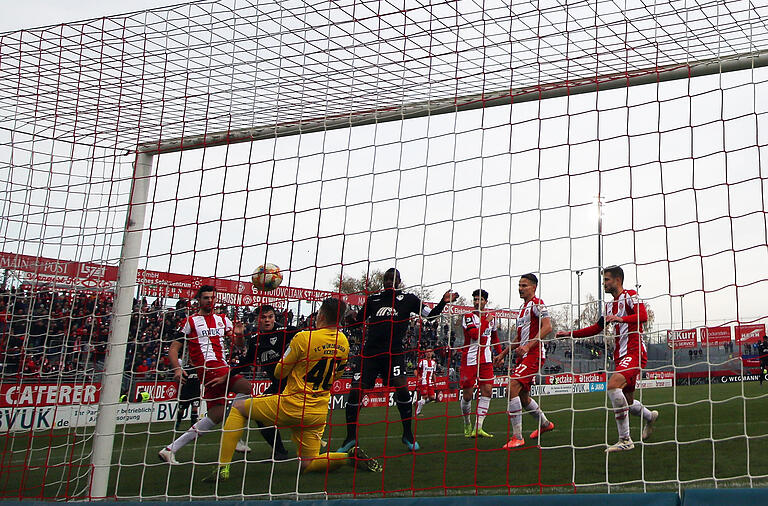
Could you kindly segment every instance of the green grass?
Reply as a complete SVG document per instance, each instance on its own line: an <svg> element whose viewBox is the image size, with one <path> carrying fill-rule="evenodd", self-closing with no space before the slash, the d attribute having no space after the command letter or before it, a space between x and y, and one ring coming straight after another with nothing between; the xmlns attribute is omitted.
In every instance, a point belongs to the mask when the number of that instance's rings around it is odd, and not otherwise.
<svg viewBox="0 0 768 506"><path fill-rule="evenodd" d="M268 458L268 447L255 430L250 430L248 461L239 460L232 465L232 479L215 487L200 482L211 471L218 452L218 437L210 434L176 454L183 464L172 468L158 461L155 452L173 439L172 424L128 425L116 440L110 490L120 498L187 498L233 497L268 498L270 493L294 497L298 494L370 497L409 495L501 494L655 491L714 486L768 486L768 397L768 388L753 383L737 385L709 385L643 391L642 402L661 413L653 439L632 451L606 456L604 444L616 441L616 426L602 393L542 397L539 402L558 429L543 436L540 448L533 445L509 452L501 449L508 435L504 400L494 400L485 427L495 439L464 439L458 403L427 405L415 431L423 449L416 454L408 453L400 442L401 428L396 408L365 408L361 414L360 445L384 464L384 472L376 475L346 466L331 474L298 475L296 460L275 464L257 461ZM34 434L16 433L5 442L0 479L1 496L46 498L81 495L87 488L87 468L67 464L88 461L91 430L82 430L76 439L73 431ZM340 444L345 433L343 410L335 410L327 434L332 450ZM632 437L639 442L640 418L631 417ZM535 427L532 417L524 415L525 436ZM290 453L295 451L286 430L282 432Z"/></svg>

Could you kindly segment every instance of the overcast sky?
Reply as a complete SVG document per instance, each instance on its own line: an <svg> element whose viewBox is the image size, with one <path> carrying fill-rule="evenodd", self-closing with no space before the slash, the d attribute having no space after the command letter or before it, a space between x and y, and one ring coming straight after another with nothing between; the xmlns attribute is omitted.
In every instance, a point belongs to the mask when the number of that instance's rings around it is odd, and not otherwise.
<svg viewBox="0 0 768 506"><path fill-rule="evenodd" d="M3 4L3 14L0 18L0 32L12 31L29 28L34 28L68 22L85 20L105 16L130 12L157 7L175 5L183 2L167 0L106 0L102 1L88 0L27 0L21 2L5 0Z"/></svg>
<svg viewBox="0 0 768 506"><path fill-rule="evenodd" d="M195 151L156 157L142 268L244 279L264 260L290 270L285 281L292 286L329 288L341 265L351 274L398 265L407 284L429 286L437 294L451 286L466 296L479 285L489 290L493 307L519 307L516 285L521 273L534 272L541 276L540 295L554 309L577 304L576 271L582 270L581 299L597 293L597 195L600 187L604 202L604 265L624 264L628 289L637 287L655 310L659 327L680 327L680 295L684 295L685 326L762 319L768 267L763 179L759 146L766 143L765 105L754 98L765 94L766 72L759 70L673 82L467 112ZM25 197L29 209L40 203L91 212L47 213L40 225L31 222L4 231L9 238L16 232L28 241L21 247L6 241L4 250L81 260L118 258L120 241L104 232L119 229L124 215L100 211L95 199L128 194L125 182L89 186L87 195L77 191L89 175L99 173L109 181L111 164L96 168L87 157L68 168L65 179L32 180L42 193ZM105 2L30 2L13 3L0 24L3 31L113 14L177 3L157 1ZM61 225L96 229L90 250L76 234L71 247L61 248ZM119 175L129 175L131 156L120 157ZM20 164L26 154L18 152L13 162Z"/></svg>

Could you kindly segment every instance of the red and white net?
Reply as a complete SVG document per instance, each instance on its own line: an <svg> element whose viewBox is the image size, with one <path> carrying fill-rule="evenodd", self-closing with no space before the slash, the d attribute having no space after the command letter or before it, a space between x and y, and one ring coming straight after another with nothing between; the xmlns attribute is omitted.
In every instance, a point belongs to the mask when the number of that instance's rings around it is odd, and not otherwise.
<svg viewBox="0 0 768 506"><path fill-rule="evenodd" d="M0 431L7 433L0 454L0 481L5 498L83 499L92 497L92 447L99 402L118 406L107 495L125 499L348 497L684 489L689 486L765 486L767 445L759 341L765 332L764 292L768 283L765 159L768 11L750 2L530 2L381 2L377 1L248 3L234 0L206 2L0 34L0 269ZM217 428L176 452L178 467L157 460L157 452L189 428L190 409L176 429L179 393L167 356L180 320L195 309L187 302L202 283L217 286L220 309L255 333L259 304L272 304L283 324L303 325L327 295L346 291L348 304L359 307L375 285L374 273L399 268L407 290L435 304L449 288L464 297L435 321L414 317L405 334L403 355L413 397L420 350L436 350L436 399L412 423L421 450L412 453L401 444L401 418L392 390L379 385L362 395L358 444L384 466L381 475L350 466L331 473L300 473L289 428L281 431L290 458L278 462L254 426L245 437L251 451L234 463L230 480L211 486L200 481L216 465L222 434ZM458 398L459 357L464 344L461 320L477 287L490 292L489 307L502 310L499 333L503 343L515 335L519 276L534 272L556 331L593 324L599 315L601 267L622 265L626 288L635 289L652 313L645 334L649 360L635 397L661 414L654 435L618 460L602 451L617 435L604 383L613 371L613 337L547 339L548 358L530 391L557 429L531 441L532 419L524 414L525 447L509 451L505 367L498 367L485 427L495 438L465 438ZM145 212L136 277L119 282L135 288L124 371L104 371L126 222L130 224L136 160L150 163ZM355 370L333 385L325 439L334 451L346 437L345 409ZM269 294L252 290L250 275L267 261L283 268L283 287ZM100 398L102 379L122 375L121 399ZM244 371L258 395L267 387L260 362ZM351 367L358 363L366 330L351 329ZM631 416L636 443L644 424Z"/></svg>

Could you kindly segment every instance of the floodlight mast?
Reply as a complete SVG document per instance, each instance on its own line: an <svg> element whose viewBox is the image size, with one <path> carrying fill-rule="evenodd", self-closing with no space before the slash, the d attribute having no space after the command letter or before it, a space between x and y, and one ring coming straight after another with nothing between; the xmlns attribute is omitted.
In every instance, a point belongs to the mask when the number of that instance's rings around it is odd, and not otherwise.
<svg viewBox="0 0 768 506"><path fill-rule="evenodd" d="M531 87L503 90L495 92L411 103L402 106L355 112L338 116L317 118L281 124L266 125L146 143L138 146L137 152L158 154L260 140L388 122L478 109L628 87L757 68L768 65L768 50L719 58L629 71L568 81L555 82Z"/></svg>

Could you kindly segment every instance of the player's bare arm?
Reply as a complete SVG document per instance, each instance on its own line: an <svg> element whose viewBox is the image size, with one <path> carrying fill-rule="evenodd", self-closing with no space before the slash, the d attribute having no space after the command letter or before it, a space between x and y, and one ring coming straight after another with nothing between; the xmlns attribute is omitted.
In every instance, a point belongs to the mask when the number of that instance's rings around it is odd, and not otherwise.
<svg viewBox="0 0 768 506"><path fill-rule="evenodd" d="M219 385L225 384L229 379L229 375L223 375L215 378L205 383L206 387L213 387Z"/></svg>
<svg viewBox="0 0 768 506"><path fill-rule="evenodd" d="M174 381L176 381L183 385L186 381L187 374L181 366L179 359L179 352L182 347L182 343L179 341L173 341L170 346L168 354L172 369L174 372Z"/></svg>
<svg viewBox="0 0 768 506"><path fill-rule="evenodd" d="M455 292L451 290L447 290L444 294L441 300L429 313L425 314L426 311L422 312L423 317L429 320L438 317L442 312L447 304L453 302L457 300L459 295ZM414 308L413 312L417 312Z"/></svg>
<svg viewBox="0 0 768 506"><path fill-rule="evenodd" d="M245 346L245 341L244 337L245 331L245 326L243 322L239 321L234 323L232 331L227 335L230 335L232 339L234 344L239 347Z"/></svg>
<svg viewBox="0 0 768 506"><path fill-rule="evenodd" d="M519 346L519 342L517 337L515 337L512 342L511 342L493 359L493 363L495 366L499 366L503 365L503 361L510 352L511 351L516 350Z"/></svg>
<svg viewBox="0 0 768 506"><path fill-rule="evenodd" d="M451 290L447 290L443 296L443 302L447 304L448 303L455 302L458 298L459 297L458 293Z"/></svg>
<svg viewBox="0 0 768 506"><path fill-rule="evenodd" d="M541 336L545 336L552 332L551 318L547 317L542 319L541 324L539 331L534 338L530 339L524 346L517 347L515 351L518 356L522 356L526 354L532 348L538 345L541 340Z"/></svg>

